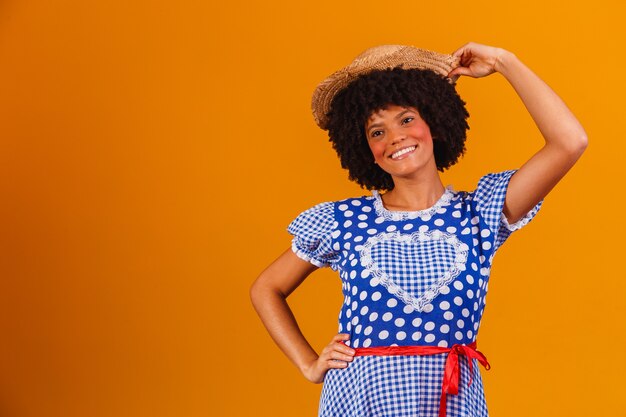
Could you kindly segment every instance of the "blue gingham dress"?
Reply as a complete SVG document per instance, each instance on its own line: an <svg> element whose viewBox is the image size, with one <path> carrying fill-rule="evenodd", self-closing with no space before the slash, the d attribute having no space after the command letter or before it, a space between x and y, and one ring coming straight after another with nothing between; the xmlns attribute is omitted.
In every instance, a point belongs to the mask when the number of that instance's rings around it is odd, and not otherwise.
<svg viewBox="0 0 626 417"><path fill-rule="evenodd" d="M456 192L450 186L433 206L425 210L408 212L390 211L384 208L379 194L375 191L369 196L319 204L303 212L289 225L288 230L293 236L292 249L301 258L319 267L328 266L340 274L344 299L339 315L338 332L350 334L348 345L353 347L408 346L415 345L449 347L455 344L469 344L476 339L484 309L491 265L495 253L512 232L526 225L540 209L542 201L516 223L510 225L502 212L507 185L515 170L484 175L473 192ZM358 356L345 369L331 369L326 374L319 407L319 416L365 417L369 416L438 417L442 378L447 353L428 356ZM469 386L469 366L465 357L461 357L459 395L447 395L447 417L488 417L478 361L473 359L473 383Z"/></svg>

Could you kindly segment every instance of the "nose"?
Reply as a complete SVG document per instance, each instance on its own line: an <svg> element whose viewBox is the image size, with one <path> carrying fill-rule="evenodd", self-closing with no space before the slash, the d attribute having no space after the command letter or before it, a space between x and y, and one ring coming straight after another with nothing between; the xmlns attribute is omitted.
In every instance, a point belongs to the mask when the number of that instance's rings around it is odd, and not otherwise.
<svg viewBox="0 0 626 417"><path fill-rule="evenodd" d="M402 141L406 138L405 132L401 129L393 129L389 132L390 138L390 142L393 146L394 145L401 142Z"/></svg>

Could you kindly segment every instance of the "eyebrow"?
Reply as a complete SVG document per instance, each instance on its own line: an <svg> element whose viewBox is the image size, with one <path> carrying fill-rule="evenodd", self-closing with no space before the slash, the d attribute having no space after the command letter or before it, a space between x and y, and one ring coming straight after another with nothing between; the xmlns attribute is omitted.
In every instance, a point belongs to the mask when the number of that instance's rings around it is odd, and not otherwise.
<svg viewBox="0 0 626 417"><path fill-rule="evenodd" d="M393 118L396 119L396 120L402 118L405 114L409 112L413 112L413 110L406 108L405 109L405 110L401 112ZM371 125L367 128L368 133L372 128L380 127L384 124L381 123L375 123Z"/></svg>

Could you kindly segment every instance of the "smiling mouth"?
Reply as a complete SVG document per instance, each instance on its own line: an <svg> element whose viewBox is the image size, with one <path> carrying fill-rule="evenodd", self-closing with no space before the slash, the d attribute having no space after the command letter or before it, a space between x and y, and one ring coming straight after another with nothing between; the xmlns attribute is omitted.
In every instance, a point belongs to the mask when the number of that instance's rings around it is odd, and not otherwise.
<svg viewBox="0 0 626 417"><path fill-rule="evenodd" d="M416 146L411 146L399 150L391 154L390 158L395 160L415 150L416 148Z"/></svg>

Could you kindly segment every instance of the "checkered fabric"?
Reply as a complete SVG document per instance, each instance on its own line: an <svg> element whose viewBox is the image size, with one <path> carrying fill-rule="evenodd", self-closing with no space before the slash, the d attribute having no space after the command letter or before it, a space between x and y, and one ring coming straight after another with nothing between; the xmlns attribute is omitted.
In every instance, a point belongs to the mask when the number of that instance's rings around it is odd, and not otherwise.
<svg viewBox="0 0 626 417"><path fill-rule="evenodd" d="M536 214L541 206L541 201L519 221L510 224L502 213L508 184L515 170L484 175L473 192L455 191L449 187L433 206L424 210L408 212L388 211L379 194L320 204L302 213L289 225L288 230L293 235L292 248L297 256L318 266L329 266L338 272L342 282L343 302L339 313L338 332L349 334L347 345L356 348L391 346L429 346L450 347L456 344L468 345L476 341L485 306L492 261L495 253L513 231L525 226ZM390 417L401 416L436 417L438 412L445 355L428 356L358 357L346 369L332 370L327 374L320 405L320 416ZM461 358L461 387L458 395L448 395L448 417L488 416L478 366L474 367L474 382L467 388L467 358Z"/></svg>
<svg viewBox="0 0 626 417"><path fill-rule="evenodd" d="M371 248L371 256L379 268L386 271L395 278L397 283L410 293L415 294L421 294L425 291L452 266L456 254L453 246L441 240L424 242L421 246L412 246L406 243L390 240L379 243Z"/></svg>
<svg viewBox="0 0 626 417"><path fill-rule="evenodd" d="M398 417L438 417L443 373L446 354L432 356L380 356L356 357L348 368L331 370L327 372L320 401L319 417L361 417L365 416ZM468 386L470 374L467 358L462 357L460 361L461 369L458 395L447 395L447 417L488 417L481 376L478 362L473 358L473 382Z"/></svg>
<svg viewBox="0 0 626 417"><path fill-rule="evenodd" d="M498 173L487 174L480 179L476 190L473 197L477 204L477 208L482 214L491 231L497 235L494 246L494 250L498 249L510 235L514 231L519 229L528 223L535 215L544 201L540 201L535 207L519 220L513 224L509 224L508 221L502 212L508 183L515 172L515 169Z"/></svg>
<svg viewBox="0 0 626 417"><path fill-rule="evenodd" d="M337 225L334 219L334 204L330 202L326 202L317 205L300 214L288 227L288 232L294 236L292 243L292 249L301 258L319 267L332 266L333 262L337 259L337 251L332 248L332 233Z"/></svg>

